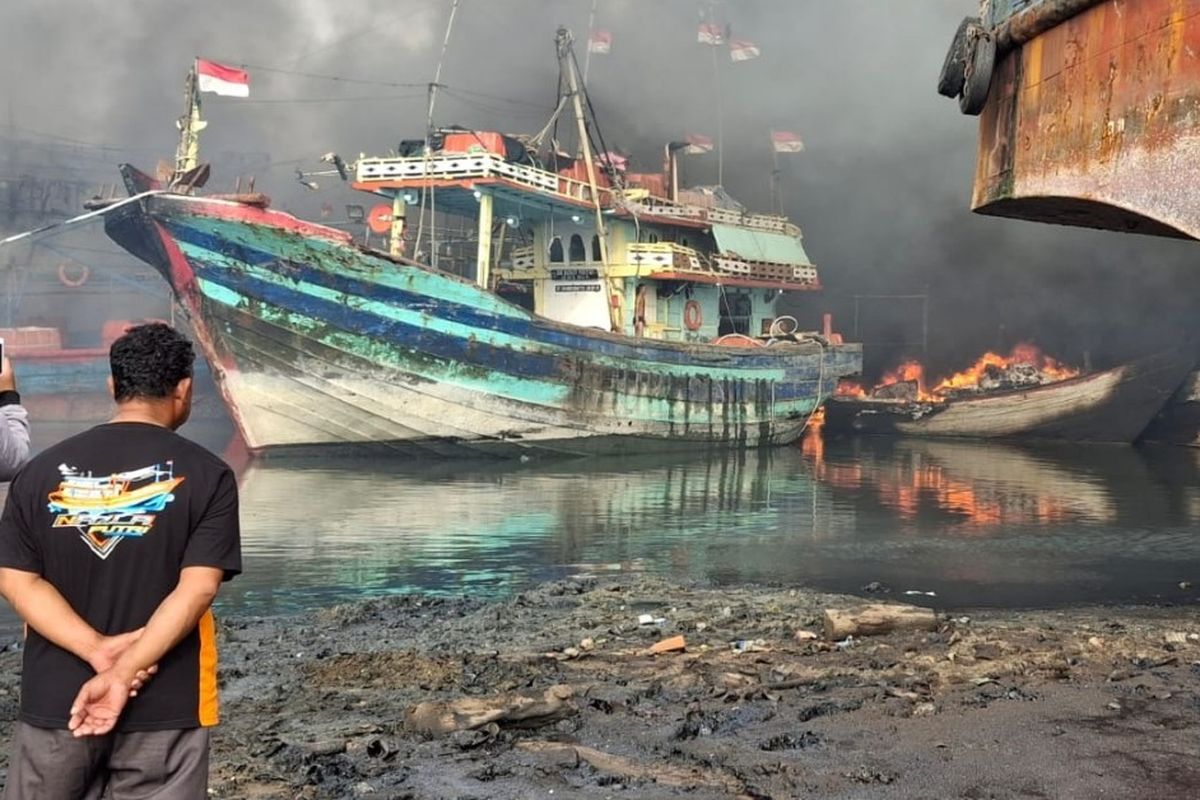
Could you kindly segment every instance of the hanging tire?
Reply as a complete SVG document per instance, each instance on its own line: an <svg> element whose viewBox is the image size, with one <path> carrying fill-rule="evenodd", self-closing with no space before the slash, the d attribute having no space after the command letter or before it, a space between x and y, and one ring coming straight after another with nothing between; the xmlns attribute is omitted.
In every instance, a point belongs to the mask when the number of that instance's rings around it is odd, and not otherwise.
<svg viewBox="0 0 1200 800"><path fill-rule="evenodd" d="M943 65L938 81L937 90L939 94L952 99L959 97L962 93L965 81L966 62L969 50L969 36L972 26L981 27L981 20L976 17L967 17L961 23L953 39Z"/></svg>
<svg viewBox="0 0 1200 800"><path fill-rule="evenodd" d="M959 99L960 110L966 115L977 116L982 112L986 104L995 67L996 51L995 39L991 33L979 27L973 27L969 35L971 45L969 58L966 65L963 92Z"/></svg>

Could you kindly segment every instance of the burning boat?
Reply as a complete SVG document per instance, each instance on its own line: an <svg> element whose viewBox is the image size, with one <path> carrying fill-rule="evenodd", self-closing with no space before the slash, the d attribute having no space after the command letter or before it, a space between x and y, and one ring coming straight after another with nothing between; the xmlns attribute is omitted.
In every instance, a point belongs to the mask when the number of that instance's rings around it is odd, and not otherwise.
<svg viewBox="0 0 1200 800"><path fill-rule="evenodd" d="M688 446L752 446L792 443L841 378L861 371L861 348L834 335L804 333L775 307L781 294L821 288L796 226L781 216L751 213L719 191L681 192L673 144L666 147L665 174L631 174L591 140L600 130L577 74L571 35L560 29L557 41L562 97L543 135L557 127L557 116L573 111L577 145L569 155L555 141L478 130L430 129L425 139L402 142L395 157L361 158L351 166L329 156L356 189L387 198L391 251L368 250L345 232L273 210L263 195L197 196L209 171L196 157L195 135L203 126L193 71L177 166L166 186L126 165L121 169L132 197L106 210L106 231L118 244L158 269L182 303L235 423L251 450L363 444L415 455L521 455L535 450L570 454ZM474 281L407 258L402 247L410 208L433 208L475 221L477 230Z"/></svg>
<svg viewBox="0 0 1200 800"><path fill-rule="evenodd" d="M831 433L897 434L929 437L1037 439L1121 443L1134 441L1183 380L1195 361L1184 355L1186 348L1154 354L1115 368L1086 374L1050 358L1031 345L1020 345L1006 356L987 352L972 367L939 382L931 389L925 388L923 367L915 362L907 362L884 377L879 386L869 392L854 384L844 384L826 406L826 430Z"/></svg>

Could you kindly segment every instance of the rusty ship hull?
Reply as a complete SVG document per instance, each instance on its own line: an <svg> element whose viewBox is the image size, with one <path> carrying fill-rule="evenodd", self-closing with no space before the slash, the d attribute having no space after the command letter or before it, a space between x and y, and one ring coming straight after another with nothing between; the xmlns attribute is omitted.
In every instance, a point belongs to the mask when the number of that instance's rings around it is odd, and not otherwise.
<svg viewBox="0 0 1200 800"><path fill-rule="evenodd" d="M982 112L973 199L973 210L986 214L1089 227L1184 238L1200 238L1200 206L1193 190L1200 180L1200 0L992 0L983 6L982 22L995 41L997 55L986 104Z"/></svg>
<svg viewBox="0 0 1200 800"><path fill-rule="evenodd" d="M1112 369L1041 386L960 397L936 403L834 397L826 405L826 429L830 434L847 433L882 434L945 438L1045 440L1110 443L1130 443L1137 439L1155 414L1165 405L1194 364L1194 358L1180 350L1170 350Z"/></svg>

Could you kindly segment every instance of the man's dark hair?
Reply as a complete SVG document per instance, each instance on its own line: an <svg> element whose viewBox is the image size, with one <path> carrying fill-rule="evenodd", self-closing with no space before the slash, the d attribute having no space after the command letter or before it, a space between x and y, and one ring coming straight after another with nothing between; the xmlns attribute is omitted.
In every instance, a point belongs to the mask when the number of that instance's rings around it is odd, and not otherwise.
<svg viewBox="0 0 1200 800"><path fill-rule="evenodd" d="M193 376L194 351L191 342L176 330L163 323L151 323L132 327L112 344L110 351L110 364L114 387L114 397L117 402L138 398L156 399L168 397L182 380Z"/></svg>

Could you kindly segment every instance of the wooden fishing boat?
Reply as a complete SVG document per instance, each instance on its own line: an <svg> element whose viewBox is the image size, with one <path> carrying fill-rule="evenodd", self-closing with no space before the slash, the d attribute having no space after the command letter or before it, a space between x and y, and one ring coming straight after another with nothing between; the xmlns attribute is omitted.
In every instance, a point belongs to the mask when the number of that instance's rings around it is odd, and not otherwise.
<svg viewBox="0 0 1200 800"><path fill-rule="evenodd" d="M233 419L252 450L351 445L430 455L567 453L785 444L794 441L841 377L861 370L861 348L830 333L804 333L775 307L782 293L821 288L795 226L781 216L749 213L720 192L680 192L672 145L667 147L667 174L635 175L593 155L584 92L577 80L569 33L559 31L559 56L565 90L558 110L575 109L579 157L540 147L535 138L444 128L400 147L401 155L339 166L357 189L387 198L392 238L388 253L363 247L347 233L272 210L263 196L201 197L192 190L205 170L184 149L173 181L166 186L128 166L122 167L127 187L136 199L106 213L106 230L116 242L160 271L183 305ZM473 281L403 255L408 209L435 204L438 211L474 220L478 234ZM190 126L199 130L199 101L189 81Z"/></svg>
<svg viewBox="0 0 1200 800"><path fill-rule="evenodd" d="M1133 443L1195 365L1190 349L1182 348L1156 354L1118 367L1036 387L971 395L937 401L920 401L835 397L826 404L825 430L830 433L898 434L916 436L993 439L1040 439L1088 442Z"/></svg>

